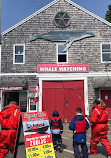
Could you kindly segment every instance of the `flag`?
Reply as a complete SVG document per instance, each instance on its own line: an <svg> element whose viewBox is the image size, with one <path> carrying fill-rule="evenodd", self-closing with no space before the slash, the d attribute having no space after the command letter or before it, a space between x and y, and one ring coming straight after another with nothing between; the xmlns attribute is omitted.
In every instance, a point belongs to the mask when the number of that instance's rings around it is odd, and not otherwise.
<svg viewBox="0 0 111 158"><path fill-rule="evenodd" d="M36 103L38 99L39 91L39 84L37 82L35 93L34 102Z"/></svg>

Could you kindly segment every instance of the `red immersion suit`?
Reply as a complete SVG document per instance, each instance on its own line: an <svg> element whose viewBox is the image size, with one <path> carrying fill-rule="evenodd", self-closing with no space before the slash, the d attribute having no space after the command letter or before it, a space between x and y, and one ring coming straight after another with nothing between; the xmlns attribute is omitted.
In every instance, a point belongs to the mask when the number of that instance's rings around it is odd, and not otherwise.
<svg viewBox="0 0 111 158"><path fill-rule="evenodd" d="M18 106L14 104L10 104L10 105L5 106L0 113L0 120L1 126L2 130L1 128L0 139L0 158L3 158L6 154L8 151L8 150L12 151L10 152L13 153L15 144L16 137L18 125L19 124L20 112L18 109L19 109L19 106Z"/></svg>
<svg viewBox="0 0 111 158"><path fill-rule="evenodd" d="M91 145L90 143L90 149L92 154L95 155L97 154L97 145L99 142L100 141L101 143L106 149L108 155L111 155L111 147L109 142L107 138L108 126L107 121L108 123L108 114L105 108L106 108L106 105L104 104L101 106L97 106L99 105L93 106L93 110L91 114L90 118L88 118L91 123L92 123L91 128L92 135L90 141Z"/></svg>

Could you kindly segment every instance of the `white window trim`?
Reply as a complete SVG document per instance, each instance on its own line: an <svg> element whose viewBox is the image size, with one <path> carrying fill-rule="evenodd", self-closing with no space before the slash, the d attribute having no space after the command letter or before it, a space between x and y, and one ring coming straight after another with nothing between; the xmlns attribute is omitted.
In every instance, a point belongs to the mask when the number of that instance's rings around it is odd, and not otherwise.
<svg viewBox="0 0 111 158"><path fill-rule="evenodd" d="M36 110L30 110L30 99L32 99L32 97L30 97L29 100L29 112L37 112L37 103L35 103L36 107Z"/></svg>
<svg viewBox="0 0 111 158"><path fill-rule="evenodd" d="M101 52L101 63L111 63L111 61L103 61L102 58L102 45L105 44L110 44L111 47L111 43L109 42L105 42L100 44ZM110 52L110 54L111 54L111 53Z"/></svg>
<svg viewBox="0 0 111 158"><path fill-rule="evenodd" d="M67 65L68 61L68 49L66 52L66 58L67 62L58 62L58 45L64 45L66 43L57 43L56 46L56 50L57 54L56 52L57 56L57 63L60 64L65 64L66 63Z"/></svg>
<svg viewBox="0 0 111 158"><path fill-rule="evenodd" d="M13 64L25 64L25 44L14 44L13 49ZM15 46L23 46L23 63L15 63Z"/></svg>

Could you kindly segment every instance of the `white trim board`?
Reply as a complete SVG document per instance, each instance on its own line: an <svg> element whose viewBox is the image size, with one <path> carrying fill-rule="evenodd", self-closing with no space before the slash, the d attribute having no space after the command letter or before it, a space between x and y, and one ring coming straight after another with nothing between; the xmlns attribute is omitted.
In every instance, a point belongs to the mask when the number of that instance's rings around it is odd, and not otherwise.
<svg viewBox="0 0 111 158"><path fill-rule="evenodd" d="M0 77L5 76L31 76L42 77L46 78L51 77L51 78L55 77L56 78L61 77L62 78L67 77L65 78L74 77L79 77L77 76L82 77L94 77L105 76L103 77L107 76L105 77L111 77L111 72L90 72L88 73L2 73L1 72Z"/></svg>
<svg viewBox="0 0 111 158"><path fill-rule="evenodd" d="M61 0L55 0L53 1L39 10L34 13L21 21L8 29L1 33L1 35L4 35L11 31L17 27L21 25L35 16L45 10L59 1ZM81 10L85 12L95 18L108 25L109 26L111 26L111 23L105 20L91 12L87 10L79 5L75 3L70 0L63 0L71 4Z"/></svg>
<svg viewBox="0 0 111 158"><path fill-rule="evenodd" d="M110 77L111 76L111 72L90 72L88 73L37 73L37 77L42 77L46 78L51 77L51 78L55 77L56 78L61 77L63 80L64 77L68 78L71 77L69 78L74 77L100 77L98 76Z"/></svg>

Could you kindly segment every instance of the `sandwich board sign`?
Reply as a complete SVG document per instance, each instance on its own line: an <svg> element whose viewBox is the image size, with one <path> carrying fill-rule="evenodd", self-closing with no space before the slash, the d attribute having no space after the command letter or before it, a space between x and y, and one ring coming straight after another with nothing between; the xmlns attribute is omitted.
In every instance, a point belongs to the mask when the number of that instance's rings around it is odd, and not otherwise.
<svg viewBox="0 0 111 158"><path fill-rule="evenodd" d="M36 112L22 113L22 118L23 128L25 144L26 152L26 158L55 158L55 155L52 140L51 133L50 129L49 122L47 115L47 112L43 111L44 112Z"/></svg>

